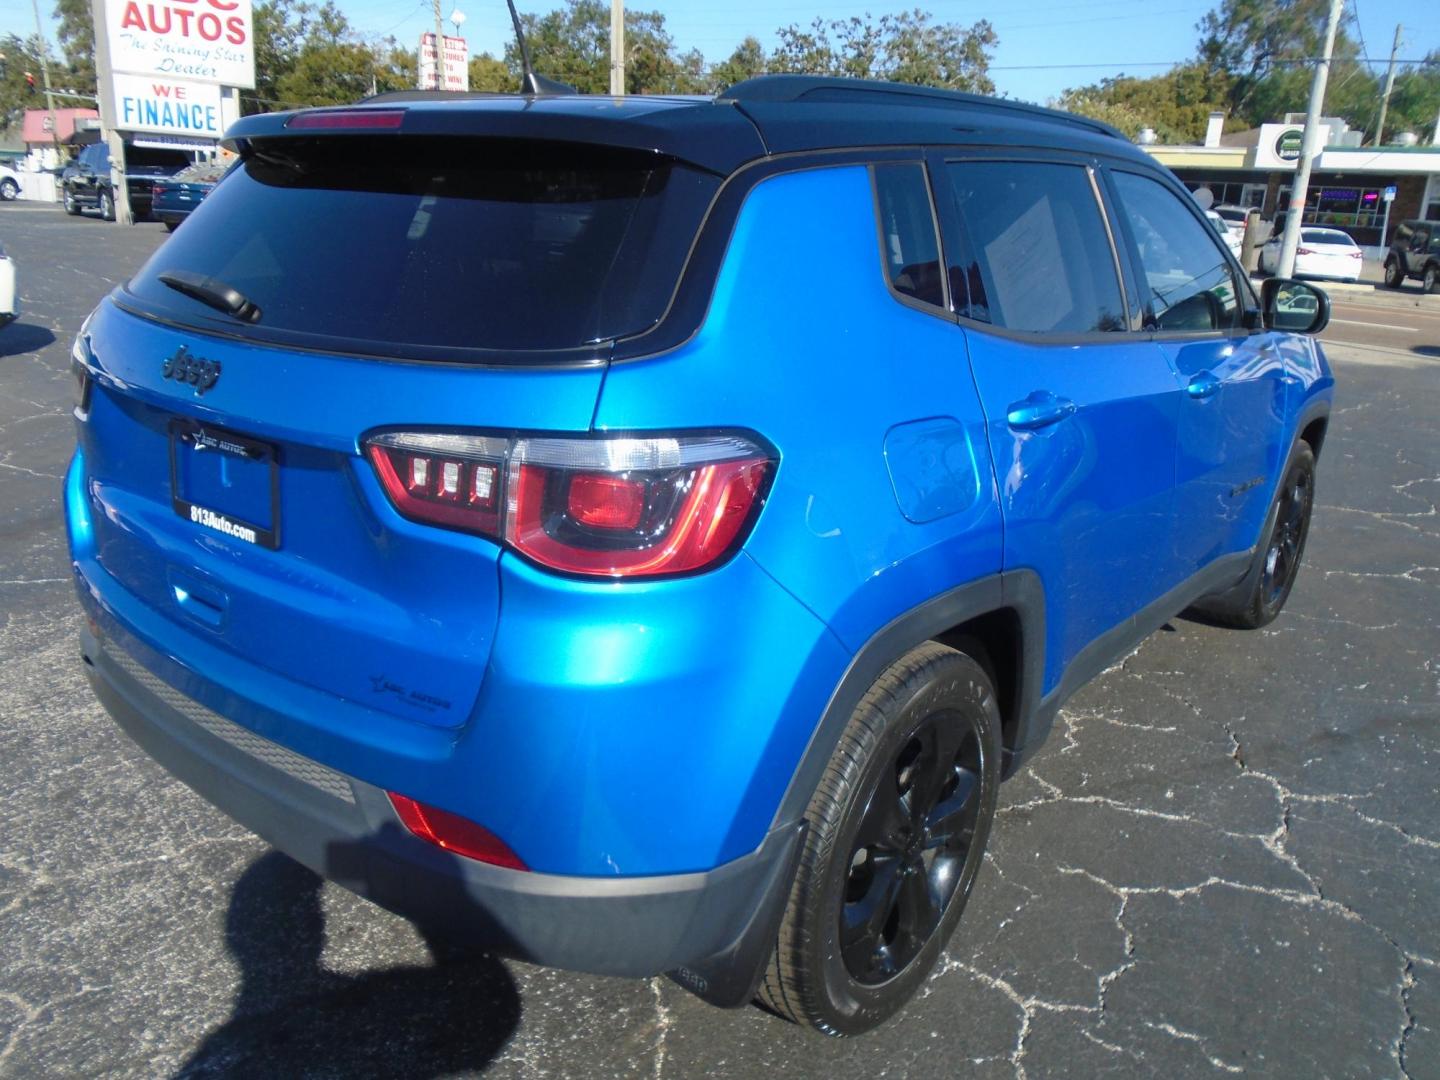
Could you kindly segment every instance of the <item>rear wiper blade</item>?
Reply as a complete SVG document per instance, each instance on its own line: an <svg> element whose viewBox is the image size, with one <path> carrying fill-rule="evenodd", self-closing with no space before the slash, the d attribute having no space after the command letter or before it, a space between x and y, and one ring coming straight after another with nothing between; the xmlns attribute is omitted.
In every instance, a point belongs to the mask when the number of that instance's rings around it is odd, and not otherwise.
<svg viewBox="0 0 1440 1080"><path fill-rule="evenodd" d="M207 275L188 271L173 270L159 273L157 279L170 288L243 321L258 322L261 316L261 310L238 290L221 281Z"/></svg>

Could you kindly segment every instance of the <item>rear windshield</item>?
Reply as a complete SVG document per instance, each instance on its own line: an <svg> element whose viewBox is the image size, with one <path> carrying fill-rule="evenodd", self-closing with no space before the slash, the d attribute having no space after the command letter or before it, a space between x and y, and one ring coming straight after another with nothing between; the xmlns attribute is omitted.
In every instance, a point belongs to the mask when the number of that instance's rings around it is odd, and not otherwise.
<svg viewBox="0 0 1440 1080"><path fill-rule="evenodd" d="M1317 244L1334 244L1350 246L1355 246L1352 238L1346 233L1336 230L1314 229L1303 229L1302 234L1302 242Z"/></svg>
<svg viewBox="0 0 1440 1080"><path fill-rule="evenodd" d="M346 136L261 142L127 285L130 296L157 314L201 327L243 332L249 337L365 354L450 358L459 350L566 350L642 332L662 317L719 178L653 154L561 144L493 140ZM159 281L166 270L204 274L243 294L261 313L252 325L239 322Z"/></svg>

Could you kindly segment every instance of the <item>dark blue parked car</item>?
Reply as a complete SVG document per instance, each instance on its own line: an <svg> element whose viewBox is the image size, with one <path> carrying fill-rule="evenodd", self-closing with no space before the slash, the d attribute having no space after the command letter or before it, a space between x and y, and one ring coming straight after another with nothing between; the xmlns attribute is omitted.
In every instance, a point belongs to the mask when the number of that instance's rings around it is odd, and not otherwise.
<svg viewBox="0 0 1440 1080"><path fill-rule="evenodd" d="M961 916L993 821L999 784L1040 748L1065 698L1179 611L1255 628L1280 612L1302 557L1333 383L1317 341L1329 303L1313 286L1272 279L1260 296L1174 177L1105 125L1010 102L860 81L781 77L744 82L715 99L400 95L354 107L245 117L227 135L243 161L140 272L101 304L76 340L78 446L64 495L91 683L118 723L179 778L302 863L391 909L536 963L636 977L664 973L721 1006L761 1001L830 1035L863 1032L897 1010L925 979Z"/></svg>
<svg viewBox="0 0 1440 1080"><path fill-rule="evenodd" d="M228 164L216 162L205 162L188 167L170 178L156 181L153 187L152 215L163 223L169 231L174 231L213 189L228 169Z"/></svg>

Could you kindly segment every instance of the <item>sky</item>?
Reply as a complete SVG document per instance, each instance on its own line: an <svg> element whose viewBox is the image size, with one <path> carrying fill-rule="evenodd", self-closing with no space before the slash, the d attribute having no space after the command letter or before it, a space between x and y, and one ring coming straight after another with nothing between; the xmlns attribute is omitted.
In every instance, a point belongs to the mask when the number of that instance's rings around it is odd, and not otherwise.
<svg viewBox="0 0 1440 1080"><path fill-rule="evenodd" d="M1198 36L1195 25L1215 3L1204 0L915 0L833 0L634 0L634 7L660 11L681 52L697 46L711 64L724 60L743 37L754 33L769 50L775 43L775 30L792 22L806 25L818 15L830 20L866 13L876 16L919 6L931 11L937 20L970 24L982 17L991 21L1000 40L992 55L991 75L999 93L1044 104L1068 88L1122 73L1139 76L1153 75L1194 54ZM1419 57L1440 46L1440 2L1432 0L1346 0L1347 14L1358 14L1367 56L1388 59L1396 23L1405 23L1401 58ZM412 48L423 30L434 27L433 0L336 0L356 28L366 35L394 37ZM473 54L488 50L498 56L512 32L504 0L458 0L466 19L462 31ZM34 18L29 0L0 0L0 33L34 34ZM563 0L516 0L518 10L540 13L559 5ZM448 32L453 32L448 20L457 0L441 0ZM45 33L54 46L55 22L47 17ZM54 0L41 0L42 16Z"/></svg>

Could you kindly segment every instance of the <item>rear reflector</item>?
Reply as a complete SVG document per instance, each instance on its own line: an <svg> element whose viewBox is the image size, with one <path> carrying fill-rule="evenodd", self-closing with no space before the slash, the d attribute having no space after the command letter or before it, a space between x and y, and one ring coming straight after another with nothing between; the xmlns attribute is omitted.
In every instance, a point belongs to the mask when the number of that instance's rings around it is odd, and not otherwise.
<svg viewBox="0 0 1440 1080"><path fill-rule="evenodd" d="M445 850L477 861L525 872L528 868L507 845L487 829L461 816L429 806L394 792L389 792L388 796L402 822L411 833Z"/></svg>
<svg viewBox="0 0 1440 1080"><path fill-rule="evenodd" d="M365 441L365 450L391 503L405 518L483 535L503 543L543 567L577 575L608 578L649 577L694 573L718 565L742 545L763 503L776 464L770 452L745 435L734 433L645 437L516 438L448 433L402 432L377 435Z"/></svg>
<svg viewBox="0 0 1440 1080"><path fill-rule="evenodd" d="M395 129L400 127L406 114L403 110L352 109L348 110L322 110L302 112L290 118L286 123L287 129L297 130L306 129L316 130Z"/></svg>

